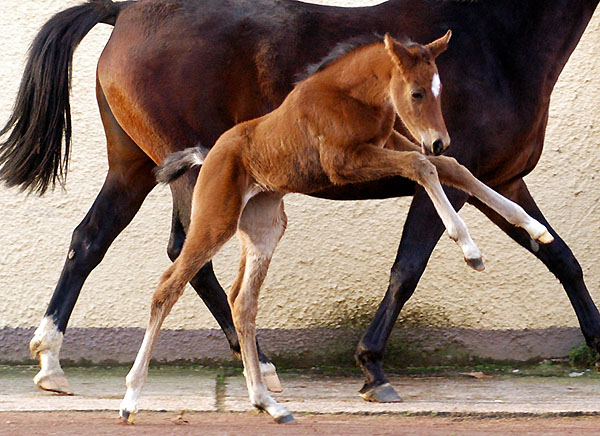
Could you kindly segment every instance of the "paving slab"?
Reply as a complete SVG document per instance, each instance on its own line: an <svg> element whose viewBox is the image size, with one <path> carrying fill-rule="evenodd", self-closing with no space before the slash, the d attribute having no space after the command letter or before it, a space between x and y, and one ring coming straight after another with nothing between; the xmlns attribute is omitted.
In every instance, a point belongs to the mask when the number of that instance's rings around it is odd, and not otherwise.
<svg viewBox="0 0 600 436"><path fill-rule="evenodd" d="M392 377L390 381L404 399L403 403L379 404L365 402L357 395L363 381L358 374L346 376L325 376L313 373L287 372L280 375L285 391L274 396L294 413L329 414L399 414L473 416L526 416L600 414L600 376L584 374L580 377L552 377L499 375L488 378L476 378L465 376L441 377ZM76 395L66 396L40 391L31 381L37 370L34 366L0 366L0 411L85 411L117 411L125 389L124 381L128 368L67 368L65 372ZM243 376L237 371L225 376L222 372L190 367L162 367L151 369L139 406L141 411L244 412L251 410Z"/></svg>

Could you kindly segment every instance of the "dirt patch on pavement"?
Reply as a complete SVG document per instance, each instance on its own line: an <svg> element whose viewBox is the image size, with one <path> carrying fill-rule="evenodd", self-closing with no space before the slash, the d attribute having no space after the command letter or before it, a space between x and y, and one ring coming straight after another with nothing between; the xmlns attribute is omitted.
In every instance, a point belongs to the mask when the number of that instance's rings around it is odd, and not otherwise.
<svg viewBox="0 0 600 436"><path fill-rule="evenodd" d="M137 417L135 425L122 425L115 412L69 412L0 412L0 435L13 436L59 435L64 436L109 436L132 435L155 436L176 435L255 436L328 436L333 435L356 436L390 436L394 435L421 436L462 436L516 435L523 436L576 436L596 434L600 426L600 416L511 418L462 418L384 415L370 416L346 415L297 415L298 425L279 425L274 423L269 416L246 413L185 413L181 415L170 412L141 412Z"/></svg>

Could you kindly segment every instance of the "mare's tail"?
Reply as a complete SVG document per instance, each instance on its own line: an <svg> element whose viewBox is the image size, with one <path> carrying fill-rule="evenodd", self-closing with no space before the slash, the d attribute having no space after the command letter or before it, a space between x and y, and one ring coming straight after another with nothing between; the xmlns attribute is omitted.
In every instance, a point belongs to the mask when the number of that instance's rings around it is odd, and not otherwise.
<svg viewBox="0 0 600 436"><path fill-rule="evenodd" d="M69 96L71 80L71 67L74 50L89 31L98 23L114 24L120 12L132 1L114 3L110 0L89 0L87 3L67 9L53 16L41 29L30 47L28 60L21 82L13 112L6 124L0 131L0 135L10 134L5 141L0 142L0 180L11 186L21 186L22 190L27 190L43 194L51 184L53 188L57 181L63 185L68 168L71 136L71 121Z"/></svg>
<svg viewBox="0 0 600 436"><path fill-rule="evenodd" d="M178 152L173 153L166 158L162 165L154 169L156 180L160 183L167 184L178 178L193 167L202 165L209 150L199 145L198 147L188 148Z"/></svg>

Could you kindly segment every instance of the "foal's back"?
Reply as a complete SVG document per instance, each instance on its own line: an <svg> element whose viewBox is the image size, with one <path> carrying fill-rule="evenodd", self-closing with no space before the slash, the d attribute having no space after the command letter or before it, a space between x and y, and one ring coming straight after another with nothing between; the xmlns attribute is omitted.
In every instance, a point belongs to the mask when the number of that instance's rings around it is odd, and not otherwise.
<svg viewBox="0 0 600 436"><path fill-rule="evenodd" d="M323 167L322 152L324 147L339 148L341 156L348 148L367 142L378 142L383 145L393 126L395 115L392 107L381 95L386 70L392 66L382 42L359 47L335 60L332 64L299 83L278 108L265 116L239 124L222 136L214 147L220 147L235 142L239 148L245 165L254 180L263 188L284 192L310 193L331 185L330 179Z"/></svg>

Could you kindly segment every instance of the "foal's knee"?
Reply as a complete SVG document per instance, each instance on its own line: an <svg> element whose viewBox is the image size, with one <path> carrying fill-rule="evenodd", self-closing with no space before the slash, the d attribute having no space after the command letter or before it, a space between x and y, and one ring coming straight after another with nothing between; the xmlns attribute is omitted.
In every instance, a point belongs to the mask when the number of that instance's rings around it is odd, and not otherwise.
<svg viewBox="0 0 600 436"><path fill-rule="evenodd" d="M419 180L425 180L433 177L437 178L437 171L435 166L429 161L427 157L419 153L415 153L411 162L410 161L411 170Z"/></svg>

